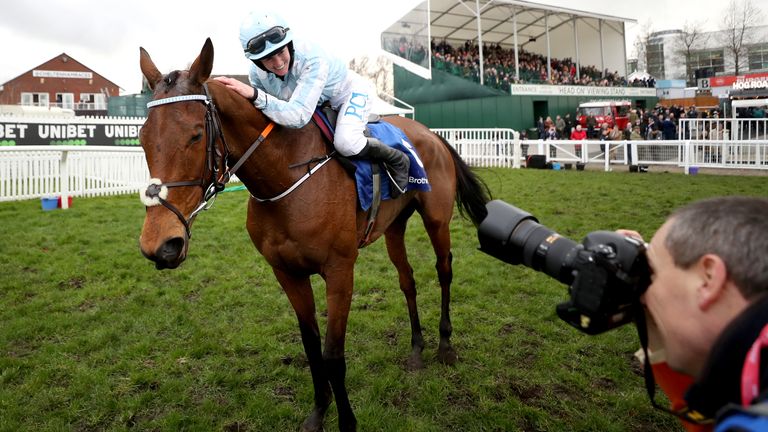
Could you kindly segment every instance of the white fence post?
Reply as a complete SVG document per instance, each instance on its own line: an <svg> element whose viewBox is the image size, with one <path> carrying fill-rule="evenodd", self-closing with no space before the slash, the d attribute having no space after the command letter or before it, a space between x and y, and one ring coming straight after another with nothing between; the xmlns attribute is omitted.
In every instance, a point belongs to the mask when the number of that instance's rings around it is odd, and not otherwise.
<svg viewBox="0 0 768 432"><path fill-rule="evenodd" d="M68 159L69 151L64 149L61 153L60 168L60 183L61 193L60 197L61 201L61 209L68 209L69 185L69 174Z"/></svg>
<svg viewBox="0 0 768 432"><path fill-rule="evenodd" d="M512 131L513 137L513 150L512 155L513 159L512 166L513 168L517 169L521 168L521 164L522 154L521 148L520 133L514 130Z"/></svg>

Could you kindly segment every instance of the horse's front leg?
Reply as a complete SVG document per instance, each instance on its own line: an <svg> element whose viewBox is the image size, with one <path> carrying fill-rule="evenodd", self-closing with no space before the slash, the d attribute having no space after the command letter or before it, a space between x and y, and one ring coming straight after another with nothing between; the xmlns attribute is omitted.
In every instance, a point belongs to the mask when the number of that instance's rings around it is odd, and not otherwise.
<svg viewBox="0 0 768 432"><path fill-rule="evenodd" d="M347 323L351 304L354 274L354 260L331 266L322 275L326 282L328 314L326 337L323 356L329 380L334 393L339 417L339 431L355 431L357 422L350 404L345 383L346 368L345 355L345 339Z"/></svg>
<svg viewBox="0 0 768 432"><path fill-rule="evenodd" d="M332 400L332 394L325 368L322 352L318 323L316 319L315 304L309 276L296 277L274 268L274 273L292 305L295 311L299 324L302 341L309 364L314 388L314 407L312 412L302 425L302 432L323 431L323 421L328 407Z"/></svg>

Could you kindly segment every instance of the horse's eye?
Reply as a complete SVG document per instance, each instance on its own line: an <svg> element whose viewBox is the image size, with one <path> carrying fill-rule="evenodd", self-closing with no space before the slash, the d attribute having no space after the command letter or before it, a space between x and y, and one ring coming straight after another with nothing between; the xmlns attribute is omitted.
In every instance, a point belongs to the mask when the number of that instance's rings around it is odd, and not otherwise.
<svg viewBox="0 0 768 432"><path fill-rule="evenodd" d="M201 141L203 135L204 134L200 131L190 138L189 144L191 145Z"/></svg>

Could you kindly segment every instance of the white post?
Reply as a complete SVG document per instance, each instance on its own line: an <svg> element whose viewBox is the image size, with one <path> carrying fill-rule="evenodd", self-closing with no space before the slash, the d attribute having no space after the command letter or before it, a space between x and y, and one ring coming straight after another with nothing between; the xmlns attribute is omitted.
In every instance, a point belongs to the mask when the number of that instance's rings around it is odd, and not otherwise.
<svg viewBox="0 0 768 432"><path fill-rule="evenodd" d="M517 8L514 9L513 22L514 43L515 69L515 76L518 82L520 78L519 69L518 44L517 21Z"/></svg>
<svg viewBox="0 0 768 432"><path fill-rule="evenodd" d="M477 23L478 45L479 56L479 60L480 86L484 85L484 73L485 69L484 62L483 43L482 34L482 24L479 0L476 0L476 4L475 15Z"/></svg>
<svg viewBox="0 0 768 432"><path fill-rule="evenodd" d="M601 19L598 21L599 25L600 50L601 62L601 77L605 78L605 58L603 38L603 20Z"/></svg>
<svg viewBox="0 0 768 432"><path fill-rule="evenodd" d="M552 79L551 62L551 48L549 30L548 18L549 14L547 11L545 14L545 30L546 34L547 56L547 78L550 83Z"/></svg>
<svg viewBox="0 0 768 432"><path fill-rule="evenodd" d="M69 186L68 183L69 178L68 169L68 165L67 161L69 152L68 150L63 150L60 163L60 181L61 193L60 197L61 201L61 209L68 209Z"/></svg>
<svg viewBox="0 0 768 432"><path fill-rule="evenodd" d="M521 148L520 133L513 130L513 156L512 154L513 160L513 168L517 169L521 168Z"/></svg>
<svg viewBox="0 0 768 432"><path fill-rule="evenodd" d="M638 160L638 148L637 150L638 145L636 143L635 145L631 145L631 151L630 149L632 163L633 162L635 165L639 165Z"/></svg>
<svg viewBox="0 0 768 432"><path fill-rule="evenodd" d="M574 15L573 20L573 34L575 49L576 74L576 79L580 81L580 59L579 44L577 26L577 19Z"/></svg>

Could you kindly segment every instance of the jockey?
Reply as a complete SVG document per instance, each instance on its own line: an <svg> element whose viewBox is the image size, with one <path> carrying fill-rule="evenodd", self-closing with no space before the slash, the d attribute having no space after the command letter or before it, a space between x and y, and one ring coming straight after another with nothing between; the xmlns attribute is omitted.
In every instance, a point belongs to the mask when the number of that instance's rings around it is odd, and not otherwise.
<svg viewBox="0 0 768 432"><path fill-rule="evenodd" d="M405 191L408 184L409 159L405 153L387 146L377 139L365 137L364 132L373 100L375 90L369 82L353 71L348 70L343 61L327 54L319 47L303 41L294 41L293 32L282 18L274 13L252 12L243 21L240 28L240 41L246 58L253 62L249 74L250 86L230 77L215 78L250 101L268 117L276 123L289 128L301 128L309 122L316 107L326 102L339 111L335 132L334 147L344 157L365 158L383 163L388 167L396 187L392 187L392 195L396 196Z"/></svg>

